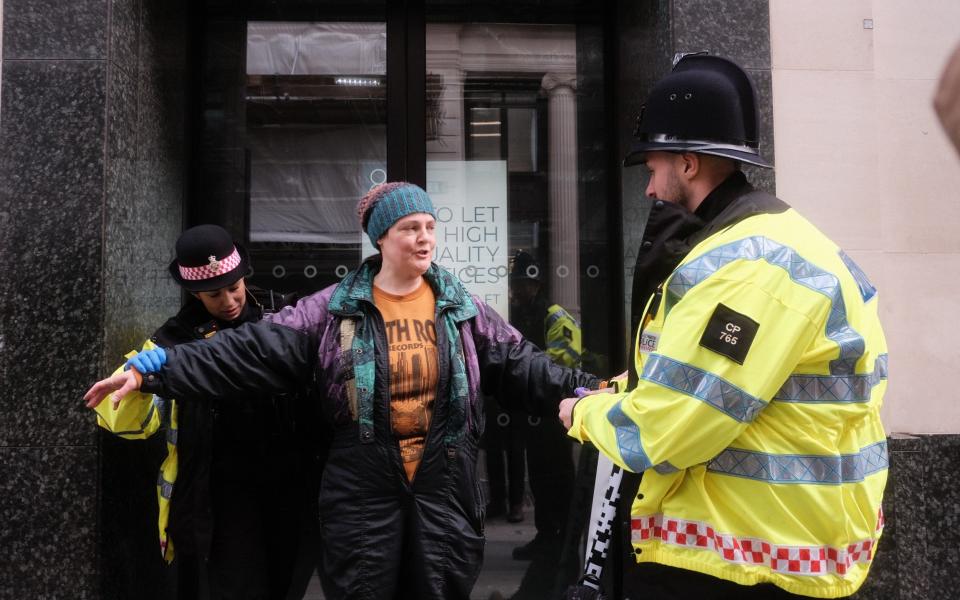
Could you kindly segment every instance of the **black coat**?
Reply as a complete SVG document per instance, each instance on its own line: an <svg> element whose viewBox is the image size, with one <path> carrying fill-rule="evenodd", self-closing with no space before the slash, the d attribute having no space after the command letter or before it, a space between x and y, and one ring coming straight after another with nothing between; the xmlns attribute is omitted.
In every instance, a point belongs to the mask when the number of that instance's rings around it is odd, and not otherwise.
<svg viewBox="0 0 960 600"><path fill-rule="evenodd" d="M215 519L212 499L217 480L246 478L275 449L270 446L279 438L287 437L293 426L289 399L261 395L243 397L225 405L215 405L201 397L188 402L178 402L178 429L177 434L178 473L171 500L168 532L178 553L209 557ZM272 292L248 288L247 303L239 318L229 323L212 318L198 299L191 298L174 317L169 318L150 338L158 346L166 348L212 336L218 331L232 329L244 323L260 321L266 309L279 310L286 302L284 298Z"/></svg>

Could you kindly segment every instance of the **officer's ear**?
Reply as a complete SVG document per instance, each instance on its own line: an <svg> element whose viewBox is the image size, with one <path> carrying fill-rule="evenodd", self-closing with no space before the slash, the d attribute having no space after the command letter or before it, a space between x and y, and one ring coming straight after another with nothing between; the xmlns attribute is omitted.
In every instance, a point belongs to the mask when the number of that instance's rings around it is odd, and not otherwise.
<svg viewBox="0 0 960 600"><path fill-rule="evenodd" d="M680 154L680 173L683 178L689 181L695 178L699 173L702 167L701 158L698 154L690 152L685 152Z"/></svg>

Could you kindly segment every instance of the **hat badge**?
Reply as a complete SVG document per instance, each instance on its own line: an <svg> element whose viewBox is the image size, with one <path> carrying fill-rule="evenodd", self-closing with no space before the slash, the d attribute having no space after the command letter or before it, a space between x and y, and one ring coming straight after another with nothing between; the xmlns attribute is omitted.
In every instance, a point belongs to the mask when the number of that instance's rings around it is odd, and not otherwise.
<svg viewBox="0 0 960 600"><path fill-rule="evenodd" d="M216 255L212 255L208 256L208 267L211 271L215 273L219 271L221 265L221 261L217 260Z"/></svg>

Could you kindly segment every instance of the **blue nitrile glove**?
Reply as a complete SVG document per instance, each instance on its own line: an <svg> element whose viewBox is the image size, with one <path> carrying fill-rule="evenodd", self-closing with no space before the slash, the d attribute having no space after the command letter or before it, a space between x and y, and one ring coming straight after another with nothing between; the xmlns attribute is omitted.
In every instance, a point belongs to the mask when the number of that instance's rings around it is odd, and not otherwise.
<svg viewBox="0 0 960 600"><path fill-rule="evenodd" d="M128 359L124 366L124 371L132 367L142 374L158 372L166 361L166 354L163 348L159 347L141 352Z"/></svg>

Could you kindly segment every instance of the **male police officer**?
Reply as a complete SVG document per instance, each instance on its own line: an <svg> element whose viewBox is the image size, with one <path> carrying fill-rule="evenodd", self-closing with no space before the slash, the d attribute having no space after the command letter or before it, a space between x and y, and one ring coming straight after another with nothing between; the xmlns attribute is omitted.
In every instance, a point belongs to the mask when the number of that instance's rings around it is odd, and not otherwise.
<svg viewBox="0 0 960 600"><path fill-rule="evenodd" d="M645 163L651 177L645 193L655 201L642 249L639 289L651 290L639 327L635 356L636 375L626 391L564 400L559 413L571 436L594 444L620 466L644 476L631 504L630 541L636 561L624 571L624 596L632 598L717 598L838 597L854 594L866 577L882 528L881 499L887 472L887 450L879 411L886 385L887 349L877 314L877 292L851 258L784 202L752 188L739 168L740 162L769 167L758 153L755 93L746 72L729 60L705 55L687 55L653 88L637 127L637 141L625 163Z"/></svg>

